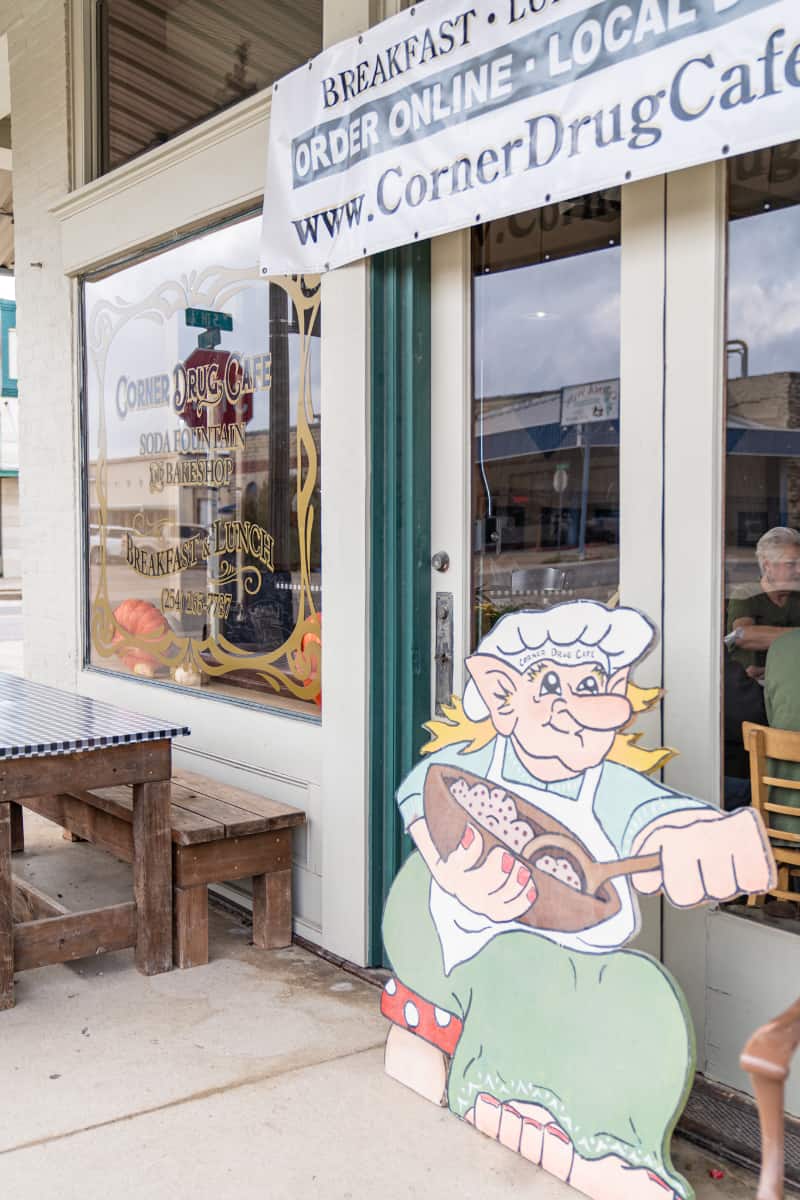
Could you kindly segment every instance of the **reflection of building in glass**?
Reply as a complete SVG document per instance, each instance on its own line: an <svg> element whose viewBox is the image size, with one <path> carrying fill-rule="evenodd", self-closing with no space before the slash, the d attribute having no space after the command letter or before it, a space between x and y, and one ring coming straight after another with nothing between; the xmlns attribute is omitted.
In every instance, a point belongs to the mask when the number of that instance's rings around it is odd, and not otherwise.
<svg viewBox="0 0 800 1200"><path fill-rule="evenodd" d="M726 520L726 583L728 592L741 586L750 592L758 587L758 569L753 549L762 533L776 526L800 527L800 372L784 371L729 380L728 388Z"/></svg>
<svg viewBox="0 0 800 1200"><path fill-rule="evenodd" d="M512 609L548 605L579 596L608 602L616 596L619 577L620 367L619 328L621 209L618 189L609 190L476 227L472 234L474 323L473 430L473 468L472 477L474 636L479 638L502 613Z"/></svg>
<svg viewBox="0 0 800 1200"><path fill-rule="evenodd" d="M515 553L518 567L547 562L557 550L562 563L604 557L603 547L616 545L619 538L619 380L612 380L607 387L613 391L613 418L602 419L605 410L595 407L594 413L570 412L571 389L528 396L496 396L482 402L482 412L475 424L475 457L480 479L475 528L475 546L499 554Z"/></svg>
<svg viewBox="0 0 800 1200"><path fill-rule="evenodd" d="M619 456L619 381L615 380L552 392L485 398L475 422L475 516L472 549L483 556L494 602L519 606L530 602L562 599L577 594L606 600L615 589L618 573L619 506L618 465Z"/></svg>
<svg viewBox="0 0 800 1200"><path fill-rule="evenodd" d="M294 425L288 431L288 452L282 476L287 494L288 527L281 542L274 534L270 511L270 481L273 476L269 431L262 430L246 435L245 448L237 454L234 450L218 451L215 457L232 459L231 486L218 488L168 485L157 491L151 487L151 464L182 463L205 460L205 453L116 458L106 463L107 507L105 529L106 558L112 605L129 596L133 579L126 561L128 535L137 544L159 549L207 532L214 521L242 520L256 523L275 539L275 568L280 571L285 591L292 596L292 575L301 569L296 513L297 467L297 431ZM163 584L194 590L215 586L219 563L215 556L208 565L199 564L167 580L136 576L137 595L158 605ZM320 492L318 479L311 502L315 510L311 540L312 592L321 592L320 559ZM89 564L99 566L102 546L100 512L95 501L89 509ZM264 570L260 587L246 603L257 605L264 592L273 590ZM320 422L318 417L309 428L318 456L320 452ZM88 464L90 495L95 496L96 460ZM203 623L194 621L196 633Z"/></svg>
<svg viewBox="0 0 800 1200"><path fill-rule="evenodd" d="M739 156L729 164L728 281L728 370L727 401L724 518L724 614L729 637L723 672L724 745L723 749L724 803L730 809L751 803L750 764L742 743L742 721L776 724L776 710L787 721L795 703L776 709L770 705L775 679L791 680L793 671L783 669L784 631L799 624L796 532L800 527L800 376L797 352L797 304L794 289L797 276L798 142ZM798 729L793 719L782 728Z"/></svg>
<svg viewBox="0 0 800 1200"><path fill-rule="evenodd" d="M88 282L84 291L87 355L88 553L92 665L137 671L192 687L203 685L305 710L318 704L321 589L320 421L318 388L320 287L317 279L260 280L256 266L257 221L244 219ZM130 599L144 604L161 639L159 646L135 646L149 661L135 663L117 648L116 609ZM186 264L204 260L203 287L187 288Z"/></svg>
<svg viewBox="0 0 800 1200"><path fill-rule="evenodd" d="M223 6L208 0L183 0L179 5L163 0L107 0L97 8L102 91L105 99L105 119L99 134L102 168L106 171L163 142L206 117L266 87L294 67L314 56L321 48L322 8L320 0L312 0L297 7L269 2L254 6L247 0L227 0Z"/></svg>

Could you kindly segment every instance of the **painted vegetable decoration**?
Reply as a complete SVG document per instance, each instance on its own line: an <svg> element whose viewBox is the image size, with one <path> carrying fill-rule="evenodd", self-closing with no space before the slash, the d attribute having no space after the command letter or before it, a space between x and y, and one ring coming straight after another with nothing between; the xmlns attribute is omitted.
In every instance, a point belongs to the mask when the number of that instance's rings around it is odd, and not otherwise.
<svg viewBox="0 0 800 1200"><path fill-rule="evenodd" d="M321 646L321 628L322 614L320 612L311 616L308 623L313 627L302 635L300 649L294 656L293 669L297 677L301 680L304 687L311 688L317 685L319 677ZM321 688L313 698L316 705L322 707Z"/></svg>
<svg viewBox="0 0 800 1200"><path fill-rule="evenodd" d="M120 603L114 611L114 619L119 628L114 634L113 643L119 646L122 663L135 674L147 677L153 677L155 668L159 663L158 658L138 646L129 646L126 634L137 639L155 641L167 631L168 625L161 612L150 602L131 598Z"/></svg>
<svg viewBox="0 0 800 1200"><path fill-rule="evenodd" d="M202 682L202 678L201 674L193 664L189 663L178 666L174 671L173 676L174 681L181 685L195 687L200 686Z"/></svg>

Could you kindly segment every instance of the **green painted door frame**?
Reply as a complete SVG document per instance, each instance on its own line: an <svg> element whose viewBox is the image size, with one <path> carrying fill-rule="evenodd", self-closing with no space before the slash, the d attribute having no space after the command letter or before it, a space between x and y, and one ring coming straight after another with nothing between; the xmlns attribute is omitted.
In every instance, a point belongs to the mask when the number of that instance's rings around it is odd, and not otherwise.
<svg viewBox="0 0 800 1200"><path fill-rule="evenodd" d="M430 548L431 369L430 300L430 248L427 242L410 245L373 257L371 287L371 456L370 807L370 962L376 966L385 962L380 922L387 891L411 845L397 813L394 796L397 786L414 763L426 736L421 724L430 717L431 617Z"/></svg>

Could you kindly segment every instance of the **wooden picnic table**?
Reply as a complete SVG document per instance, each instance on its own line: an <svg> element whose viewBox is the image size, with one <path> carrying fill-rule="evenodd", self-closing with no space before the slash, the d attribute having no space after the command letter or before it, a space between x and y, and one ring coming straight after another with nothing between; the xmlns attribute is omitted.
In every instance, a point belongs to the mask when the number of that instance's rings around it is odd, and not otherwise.
<svg viewBox="0 0 800 1200"><path fill-rule="evenodd" d="M188 728L138 715L109 704L16 677L0 673L0 1011L14 1005L14 972L133 946L137 968L146 975L172 969L172 869L170 813L171 739L189 733ZM16 848L25 798L118 785L132 784L134 902L75 913L11 874L11 853Z"/></svg>

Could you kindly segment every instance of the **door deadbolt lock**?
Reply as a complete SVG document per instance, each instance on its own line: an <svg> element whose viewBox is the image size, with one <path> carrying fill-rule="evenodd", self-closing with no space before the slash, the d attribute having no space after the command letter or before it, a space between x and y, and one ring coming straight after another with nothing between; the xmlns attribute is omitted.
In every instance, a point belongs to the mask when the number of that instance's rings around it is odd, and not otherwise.
<svg viewBox="0 0 800 1200"><path fill-rule="evenodd" d="M438 572L443 573L448 570L450 563L449 555L445 551L434 553L431 559L431 564L434 570Z"/></svg>

